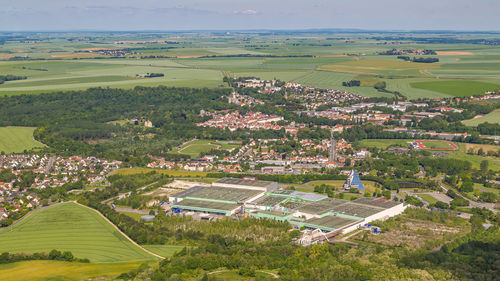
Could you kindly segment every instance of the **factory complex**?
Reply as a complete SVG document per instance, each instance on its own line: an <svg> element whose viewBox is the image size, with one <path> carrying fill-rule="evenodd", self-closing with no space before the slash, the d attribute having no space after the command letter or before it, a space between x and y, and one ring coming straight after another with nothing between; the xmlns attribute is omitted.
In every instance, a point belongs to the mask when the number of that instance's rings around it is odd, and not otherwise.
<svg viewBox="0 0 500 281"><path fill-rule="evenodd" d="M241 178L224 178L216 181L210 186L195 186L173 195L169 198L173 211L177 213L184 212L194 212L217 216L246 216L286 221L298 228L303 227L307 229L316 230L333 235L343 234L354 230L375 220L382 220L402 213L406 207L403 203L393 201L382 197L376 198L370 198L364 197L351 201L332 198L319 194L279 189L277 182L264 181L249 177Z"/></svg>

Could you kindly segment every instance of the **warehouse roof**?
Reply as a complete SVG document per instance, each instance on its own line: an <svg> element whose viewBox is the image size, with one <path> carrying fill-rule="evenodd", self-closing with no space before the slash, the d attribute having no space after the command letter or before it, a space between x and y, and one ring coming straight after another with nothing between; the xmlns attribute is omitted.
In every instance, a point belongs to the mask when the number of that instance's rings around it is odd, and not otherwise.
<svg viewBox="0 0 500 281"><path fill-rule="evenodd" d="M231 211L241 206L237 204L218 202L216 202L199 200L191 199L186 199L177 203L172 206L173 208L190 209L188 210L196 209L202 211L206 210L207 211L219 210L226 211Z"/></svg>
<svg viewBox="0 0 500 281"><path fill-rule="evenodd" d="M386 197L370 198L364 197L355 200L352 202L368 205L388 209L386 208L391 208L400 204L402 203L394 201L384 198Z"/></svg>
<svg viewBox="0 0 500 281"><path fill-rule="evenodd" d="M298 211L311 214L316 214L320 215L329 211L334 207L337 206L344 204L349 201L331 198L325 198L325 199L307 204L300 207L296 209Z"/></svg>
<svg viewBox="0 0 500 281"><path fill-rule="evenodd" d="M240 185L244 186L263 187L261 188L268 187L275 184L275 182L269 181L258 180L258 179L251 177L245 177L241 178L223 178L218 180L213 183L213 185L222 184Z"/></svg>
<svg viewBox="0 0 500 281"><path fill-rule="evenodd" d="M329 215L319 218L314 218L307 220L304 222L304 226L308 227L319 228L323 230L333 231L334 230L343 228L351 224L358 222L359 220L347 218L336 216L330 215Z"/></svg>
<svg viewBox="0 0 500 281"><path fill-rule="evenodd" d="M224 201L227 203L233 203L242 202L255 196L256 196L263 191L244 189L223 187L213 186L195 186L191 188L178 193L172 196L179 198L198 199L196 198Z"/></svg>
<svg viewBox="0 0 500 281"><path fill-rule="evenodd" d="M343 200L331 198L327 198L325 199L310 203L297 208L297 211L310 214L322 215L328 213L337 213L338 215L342 215L354 217L365 218L387 209L391 208L400 204L401 203L379 198L362 198L352 201Z"/></svg>
<svg viewBox="0 0 500 281"><path fill-rule="evenodd" d="M274 197L265 195L263 196L252 202L252 203L263 206L273 206L277 205L282 202L286 200L286 198L280 197Z"/></svg>

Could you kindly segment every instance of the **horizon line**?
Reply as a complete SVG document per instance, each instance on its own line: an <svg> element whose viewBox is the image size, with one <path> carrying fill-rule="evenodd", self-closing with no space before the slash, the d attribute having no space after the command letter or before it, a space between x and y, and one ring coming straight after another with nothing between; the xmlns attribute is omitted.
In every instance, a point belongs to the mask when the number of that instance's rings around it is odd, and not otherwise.
<svg viewBox="0 0 500 281"><path fill-rule="evenodd" d="M0 30L0 33L72 33L70 32L81 33L89 32L98 33L125 33L127 32L138 33L142 32L147 33L157 32L162 33L202 32L293 32L334 32L357 33L369 32L384 33L394 32L395 33L491 33L500 33L500 30L474 30L452 29L374 29L352 28L305 28L307 29L281 28L276 29L268 28L244 29L216 29L155 29L119 30L79 29L71 29L63 30L52 29L31 30L27 29L23 30Z"/></svg>

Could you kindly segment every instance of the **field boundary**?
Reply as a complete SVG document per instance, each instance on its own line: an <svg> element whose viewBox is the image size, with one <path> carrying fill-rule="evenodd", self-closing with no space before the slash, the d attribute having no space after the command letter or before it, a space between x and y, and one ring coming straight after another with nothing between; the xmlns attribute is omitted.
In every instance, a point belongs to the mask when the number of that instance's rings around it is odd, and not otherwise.
<svg viewBox="0 0 500 281"><path fill-rule="evenodd" d="M128 236L122 231L106 217L101 213L99 211L92 208L79 203L76 201L69 201L65 202L61 202L51 205L43 207L33 210L29 212L21 218L9 226L8 227L0 228L0 232L10 228L16 224L22 221L32 214L40 211L45 209L60 205L70 203L74 203L79 206L84 207L91 210L95 212L100 216L115 229L129 241L143 251L147 253L160 259L164 259L166 258L162 256L152 252L146 249L137 243Z"/></svg>
<svg viewBox="0 0 500 281"><path fill-rule="evenodd" d="M145 252L156 257L161 259L165 259L166 258L162 256L152 252L146 249L137 243L128 236L123 232L114 224L106 217L101 213L99 211L85 205L81 204L76 201L70 201L68 202L64 202L67 203L72 202L78 205L89 209L97 213L98 214L106 221L111 225L122 235L133 244L138 247Z"/></svg>

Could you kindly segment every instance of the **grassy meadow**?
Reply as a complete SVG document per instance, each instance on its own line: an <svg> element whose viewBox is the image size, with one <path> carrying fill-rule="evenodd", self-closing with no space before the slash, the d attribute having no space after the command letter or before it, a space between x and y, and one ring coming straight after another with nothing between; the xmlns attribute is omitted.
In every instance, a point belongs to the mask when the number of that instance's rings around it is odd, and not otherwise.
<svg viewBox="0 0 500 281"><path fill-rule="evenodd" d="M18 223L0 232L0 252L23 252L27 253L40 252L49 252L53 249L64 251L71 251L76 258L87 258L93 263L151 261L155 258L130 242L111 225L98 214L92 210L74 203L65 203L38 211L28 216Z"/></svg>
<svg viewBox="0 0 500 281"><path fill-rule="evenodd" d="M25 150L29 150L35 148L40 148L46 146L39 141L34 140L33 135L35 128L31 127L0 127L0 152L11 153L20 153Z"/></svg>

